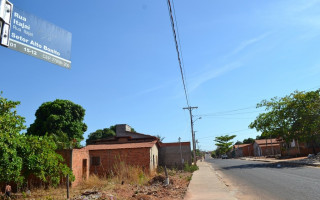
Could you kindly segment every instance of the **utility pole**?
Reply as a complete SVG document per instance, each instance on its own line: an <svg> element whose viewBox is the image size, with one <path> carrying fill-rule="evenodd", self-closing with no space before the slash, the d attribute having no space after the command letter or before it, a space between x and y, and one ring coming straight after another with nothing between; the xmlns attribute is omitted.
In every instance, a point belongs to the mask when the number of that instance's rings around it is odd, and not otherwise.
<svg viewBox="0 0 320 200"><path fill-rule="evenodd" d="M183 166L184 162L182 156L181 142L181 138L179 136L178 141L179 139L180 148L181 162L181 169L183 169Z"/></svg>
<svg viewBox="0 0 320 200"><path fill-rule="evenodd" d="M190 107L186 107L182 109L187 109L189 110L191 125L192 140L193 146L193 161L195 165L196 163L196 157L195 142L195 138L193 128L193 118L192 111L193 109L197 109L199 107L194 107L188 106Z"/></svg>

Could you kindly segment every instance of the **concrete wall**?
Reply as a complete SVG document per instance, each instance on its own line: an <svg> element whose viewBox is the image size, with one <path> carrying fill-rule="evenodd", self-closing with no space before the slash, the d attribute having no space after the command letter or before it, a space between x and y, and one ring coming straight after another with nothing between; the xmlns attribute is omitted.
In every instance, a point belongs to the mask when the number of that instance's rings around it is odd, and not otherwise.
<svg viewBox="0 0 320 200"><path fill-rule="evenodd" d="M254 151L254 155L255 157L262 156L262 153L260 148L258 144L255 142L253 145Z"/></svg>
<svg viewBox="0 0 320 200"><path fill-rule="evenodd" d="M116 125L116 136L119 137L125 137L130 136L132 138L146 138L147 135L142 134L133 132L131 132L131 127L129 125L125 124L118 124L120 125Z"/></svg>
<svg viewBox="0 0 320 200"><path fill-rule="evenodd" d="M160 146L159 155L159 165L163 166L167 166L169 168L179 168L183 167L183 165L181 159L181 155L182 153L182 158L184 162L184 163L188 163L190 166L192 162L191 159L191 149L189 141L184 143L181 143L181 152L180 149L180 144L178 143L170 143L173 145L169 145L163 144Z"/></svg>
<svg viewBox="0 0 320 200"><path fill-rule="evenodd" d="M122 136L121 134L125 133L126 132L131 132L131 127L129 125L125 124L119 124L117 125L116 126L116 136Z"/></svg>
<svg viewBox="0 0 320 200"><path fill-rule="evenodd" d="M150 171L156 170L158 166L159 158L158 159L159 154L157 145L156 144L151 148L150 149Z"/></svg>

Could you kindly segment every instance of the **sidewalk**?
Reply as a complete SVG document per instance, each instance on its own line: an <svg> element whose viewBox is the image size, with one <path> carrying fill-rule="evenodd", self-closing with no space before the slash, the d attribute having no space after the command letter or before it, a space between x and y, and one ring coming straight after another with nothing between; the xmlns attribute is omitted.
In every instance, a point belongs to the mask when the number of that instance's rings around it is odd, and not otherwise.
<svg viewBox="0 0 320 200"><path fill-rule="evenodd" d="M219 179L215 172L212 168L210 164L206 163L205 161L203 162L198 161L197 164L199 168L199 170L195 171L193 174L192 179L189 185L186 195L184 199L187 200L236 200L236 199L233 194L229 191L226 185L220 180Z"/></svg>

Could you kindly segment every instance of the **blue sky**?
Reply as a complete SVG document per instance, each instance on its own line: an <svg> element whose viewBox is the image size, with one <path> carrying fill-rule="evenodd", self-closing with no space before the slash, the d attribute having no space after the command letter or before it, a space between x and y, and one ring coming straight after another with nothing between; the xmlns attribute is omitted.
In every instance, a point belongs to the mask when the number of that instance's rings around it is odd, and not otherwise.
<svg viewBox="0 0 320 200"><path fill-rule="evenodd" d="M139 0L135 1L123 1L97 0L91 5L84 1L71 0L67 1L58 0L54 1L30 0L26 1L12 0L13 4L24 10L67 30L72 33L72 69L68 70L3 47L0 48L1 61L0 86L5 98L22 101L17 112L26 118L27 126L35 120L34 113L43 102L59 99L68 99L86 108L85 124L89 125L85 137L91 132L116 124L126 123L135 128L138 132L165 137L165 142L176 142L180 136L183 141L191 141L190 125L188 111L181 109L186 106L170 23L166 1ZM182 48L187 85L191 105L200 107L194 111L194 115L205 115L195 123L196 136L199 140L201 149L210 150L214 148L214 137L226 134L236 134L238 140L259 135L255 130L249 130L248 126L255 118L261 110L254 109L257 102L276 96L283 96L297 90L310 90L319 88L320 62L320 17L319 13L320 1L281 1L277 0L263 1L215 1L211 0L193 1L174 0ZM238 110L231 112L223 111Z"/></svg>

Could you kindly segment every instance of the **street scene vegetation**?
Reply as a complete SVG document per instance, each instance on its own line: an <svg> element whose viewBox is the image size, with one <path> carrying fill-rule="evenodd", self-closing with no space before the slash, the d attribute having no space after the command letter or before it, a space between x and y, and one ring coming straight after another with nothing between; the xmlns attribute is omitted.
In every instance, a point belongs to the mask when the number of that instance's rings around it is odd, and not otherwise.
<svg viewBox="0 0 320 200"><path fill-rule="evenodd" d="M20 102L6 99L1 92L0 101L0 183L7 183L17 187L17 193L11 196L12 199L27 199L31 198L40 199L65 199L66 193L66 177L69 176L70 183L75 179L72 170L66 165L62 156L55 151L60 150L77 148L81 147L80 143L83 138L83 134L87 127L83 120L86 111L80 106L68 100L56 100L52 102L46 102L41 105L35 113L36 117L35 122L31 124L27 129L24 125L25 121L23 117L18 114L18 107ZM114 165L115 173L108 176L101 177L93 175L79 186L72 190L71 194L74 199L83 198L80 196L98 195L100 199L105 199L113 197L119 199L136 198L134 199L144 198L150 196L161 199L182 199L186 191L193 172L198 170L198 166L185 164L183 170L174 169L168 170L168 176L171 184L164 189L162 185L166 177L163 167L159 167L158 171L150 173L146 173L141 167L128 165L126 162L120 160ZM111 138L115 136L115 126L110 126L109 128L99 129L89 135L86 141L88 146L94 140ZM198 149L197 156L203 155ZM172 192L172 187L177 188ZM6 198L3 196L0 194L0 198ZM132 127L131 131L136 132ZM160 140L162 136L158 136Z"/></svg>

